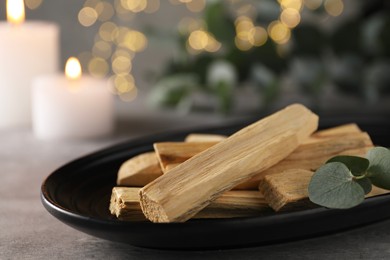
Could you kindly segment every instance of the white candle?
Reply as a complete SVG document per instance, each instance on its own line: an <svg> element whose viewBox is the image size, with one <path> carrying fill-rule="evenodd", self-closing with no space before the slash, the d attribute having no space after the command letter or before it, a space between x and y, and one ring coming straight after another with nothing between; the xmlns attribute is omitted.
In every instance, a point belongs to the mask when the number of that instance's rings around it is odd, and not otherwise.
<svg viewBox="0 0 390 260"><path fill-rule="evenodd" d="M7 16L8 22L0 22L0 128L19 126L28 126L31 122L31 81L35 76L48 73L53 73L58 70L59 48L59 28L54 24L42 22L24 22L24 10L23 1L8 0L7 5Z"/></svg>
<svg viewBox="0 0 390 260"><path fill-rule="evenodd" d="M50 75L38 77L33 81L32 97L33 103L32 109L33 115L33 131L38 138L46 139L92 138L109 134L113 128L113 97L109 90L109 81L105 79L97 79L86 76L81 76L81 68L79 63L73 59L68 60L66 67L66 75Z"/></svg>

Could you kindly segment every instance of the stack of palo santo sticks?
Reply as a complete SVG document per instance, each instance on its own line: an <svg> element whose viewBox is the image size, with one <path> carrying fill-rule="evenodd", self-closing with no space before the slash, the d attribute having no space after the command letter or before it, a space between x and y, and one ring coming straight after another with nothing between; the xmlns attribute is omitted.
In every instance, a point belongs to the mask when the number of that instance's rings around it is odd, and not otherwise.
<svg viewBox="0 0 390 260"><path fill-rule="evenodd" d="M190 134L181 142L163 142L154 144L154 150L134 157L123 163L118 172L117 187L113 187L109 211L119 219L131 221L174 222L183 222L193 218L225 218L259 216L310 208L316 206L309 201L307 188L313 172L333 156L340 155L364 156L373 145L369 135L353 123L317 131L319 117L302 105L294 104L246 127L228 137L219 135L203 134ZM373 196L386 193L388 191L373 187L373 191L366 196Z"/></svg>

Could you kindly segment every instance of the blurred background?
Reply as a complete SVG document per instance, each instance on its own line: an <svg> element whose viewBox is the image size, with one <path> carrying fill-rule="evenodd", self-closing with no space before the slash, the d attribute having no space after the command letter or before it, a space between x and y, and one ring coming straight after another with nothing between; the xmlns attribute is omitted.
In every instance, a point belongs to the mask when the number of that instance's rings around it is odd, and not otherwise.
<svg viewBox="0 0 390 260"><path fill-rule="evenodd" d="M63 67L68 56L75 56L79 58L84 71L98 78L109 77L113 84L112 92L117 98L118 107L125 115L137 103L156 109L166 108L183 113L211 113L225 116L254 114L270 109L275 109L293 102L300 102L320 112L371 111L375 113L389 113L390 106L390 1L380 0L230 0L223 1L213 0L69 0L65 1L51 0L25 0L27 19L55 21L61 28L61 63ZM5 0L0 0L0 19L5 20Z"/></svg>

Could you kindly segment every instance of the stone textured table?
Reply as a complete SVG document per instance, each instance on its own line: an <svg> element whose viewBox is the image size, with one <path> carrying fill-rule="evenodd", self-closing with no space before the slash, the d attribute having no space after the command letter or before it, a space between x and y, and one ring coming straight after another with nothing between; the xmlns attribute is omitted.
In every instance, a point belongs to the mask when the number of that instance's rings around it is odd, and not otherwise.
<svg viewBox="0 0 390 260"><path fill-rule="evenodd" d="M337 259L390 259L390 220L340 233L299 241L273 245L240 249L205 251L166 251L145 249L98 239L75 230L54 218L44 209L39 199L40 186L45 177L57 168L75 158L116 143L150 133L193 127L217 125L228 120L226 118L186 116L147 116L143 115L120 121L114 135L106 138L93 140L45 141L36 139L30 129L23 128L0 130L0 259L173 259L215 259Z"/></svg>

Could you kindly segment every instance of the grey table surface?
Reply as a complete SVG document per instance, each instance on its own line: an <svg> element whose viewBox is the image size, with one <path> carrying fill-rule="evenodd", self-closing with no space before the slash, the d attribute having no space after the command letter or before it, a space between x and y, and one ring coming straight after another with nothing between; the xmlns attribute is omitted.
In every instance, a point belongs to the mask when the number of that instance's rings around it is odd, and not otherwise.
<svg viewBox="0 0 390 260"><path fill-rule="evenodd" d="M29 128L0 129L0 259L160 259L281 259L390 259L390 220L381 222L335 234L309 239L279 244L247 248L224 250L198 251L172 251L145 249L99 239L80 232L58 221L45 210L40 201L40 186L43 180L54 170L64 164L78 157L126 140L153 133L195 127L217 125L228 120L223 118L205 117L189 117L185 116L165 117L138 116L118 123L117 131L111 136L105 138L90 140L56 140L48 141L36 139Z"/></svg>

